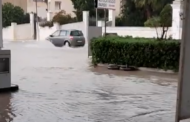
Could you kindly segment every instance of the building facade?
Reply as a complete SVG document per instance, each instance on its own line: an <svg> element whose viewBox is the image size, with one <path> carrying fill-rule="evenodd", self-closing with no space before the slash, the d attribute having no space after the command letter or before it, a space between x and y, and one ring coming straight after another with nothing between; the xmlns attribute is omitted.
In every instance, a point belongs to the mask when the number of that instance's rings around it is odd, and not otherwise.
<svg viewBox="0 0 190 122"><path fill-rule="evenodd" d="M47 5L44 1L43 3L43 0L38 0L37 3L37 12L38 16L42 18L46 18L47 16ZM27 12L29 13L34 12L32 13L36 13L36 0L26 0L27 2Z"/></svg>
<svg viewBox="0 0 190 122"><path fill-rule="evenodd" d="M50 18L47 20L51 20L54 15L60 11L63 10L68 14L69 14L73 17L76 15L73 13L74 9L73 5L71 0L48 0L47 4L46 2L45 4L44 0L37 0L37 12L39 17L44 18ZM36 13L36 0L26 0L27 2L27 11L28 13L32 12ZM115 14L117 17L120 13L121 11L122 1L124 0L116 0L116 5Z"/></svg>

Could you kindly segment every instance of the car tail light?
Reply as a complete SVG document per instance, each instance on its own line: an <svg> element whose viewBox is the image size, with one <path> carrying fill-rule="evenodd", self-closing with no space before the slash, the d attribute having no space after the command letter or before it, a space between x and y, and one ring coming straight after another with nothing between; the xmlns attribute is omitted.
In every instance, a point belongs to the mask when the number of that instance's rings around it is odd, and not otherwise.
<svg viewBox="0 0 190 122"><path fill-rule="evenodd" d="M73 37L72 36L68 37L71 39L69 40L73 40Z"/></svg>

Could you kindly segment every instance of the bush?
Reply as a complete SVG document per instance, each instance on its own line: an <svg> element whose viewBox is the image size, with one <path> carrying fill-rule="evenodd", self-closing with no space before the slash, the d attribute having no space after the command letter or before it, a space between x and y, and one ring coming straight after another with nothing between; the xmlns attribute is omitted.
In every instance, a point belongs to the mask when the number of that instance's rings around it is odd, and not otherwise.
<svg viewBox="0 0 190 122"><path fill-rule="evenodd" d="M53 22L49 21L41 23L40 22L40 26L43 27L53 27Z"/></svg>
<svg viewBox="0 0 190 122"><path fill-rule="evenodd" d="M139 38L125 37L111 36L113 37L109 37L103 38L105 37L96 38L92 39L91 47L92 51L92 63L95 64L101 63L112 64L126 65L141 67L155 68L169 70L173 70L177 71L179 66L180 45L179 41L174 40L170 40L156 41L156 39Z"/></svg>
<svg viewBox="0 0 190 122"><path fill-rule="evenodd" d="M63 10L61 11L54 16L52 20L53 23L56 22L60 24L61 25L74 22L76 21L74 17L73 19L71 16L72 15L66 14L67 13Z"/></svg>

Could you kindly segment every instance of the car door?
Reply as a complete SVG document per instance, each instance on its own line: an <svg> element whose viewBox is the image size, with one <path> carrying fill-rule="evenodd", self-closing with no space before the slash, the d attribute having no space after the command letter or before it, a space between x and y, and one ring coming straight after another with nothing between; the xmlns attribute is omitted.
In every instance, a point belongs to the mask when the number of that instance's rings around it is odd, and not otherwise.
<svg viewBox="0 0 190 122"><path fill-rule="evenodd" d="M57 40L60 34L60 30L55 31L53 34L51 34L48 39L48 40L52 42L52 43L56 43Z"/></svg>
<svg viewBox="0 0 190 122"><path fill-rule="evenodd" d="M63 46L64 44L65 37L66 35L66 31L64 30L59 30L59 35L58 36L54 36L53 39L52 39L54 44L56 45Z"/></svg>
<svg viewBox="0 0 190 122"><path fill-rule="evenodd" d="M67 31L65 30L61 30L59 36L59 41L63 43L64 43L67 35Z"/></svg>

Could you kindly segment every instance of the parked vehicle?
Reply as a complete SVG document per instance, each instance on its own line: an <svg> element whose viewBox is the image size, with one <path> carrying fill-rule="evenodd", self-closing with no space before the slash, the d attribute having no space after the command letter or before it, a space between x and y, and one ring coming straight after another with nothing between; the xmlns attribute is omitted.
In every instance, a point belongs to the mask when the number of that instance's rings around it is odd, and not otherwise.
<svg viewBox="0 0 190 122"><path fill-rule="evenodd" d="M79 46L84 46L85 44L85 39L83 35L82 31L78 30L70 29L72 30L58 30L56 31L47 38L47 40L48 40L54 45L57 47L62 47L66 45L74 47Z"/></svg>

